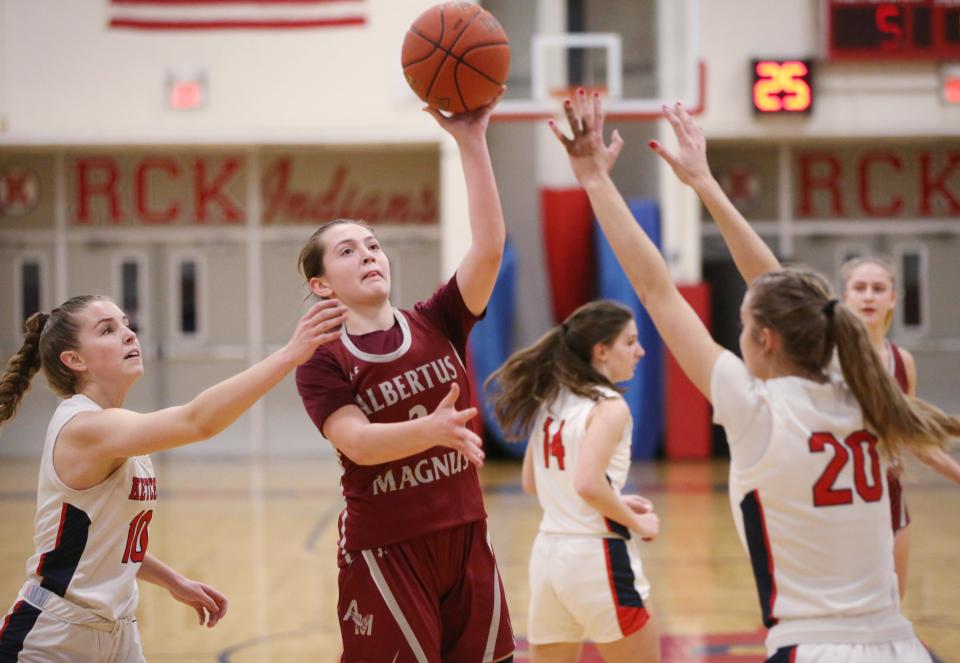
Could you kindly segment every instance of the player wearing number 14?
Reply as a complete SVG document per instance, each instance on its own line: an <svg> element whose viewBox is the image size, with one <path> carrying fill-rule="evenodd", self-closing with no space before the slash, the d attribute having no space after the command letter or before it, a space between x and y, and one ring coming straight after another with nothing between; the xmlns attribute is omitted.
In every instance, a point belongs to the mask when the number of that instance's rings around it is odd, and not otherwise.
<svg viewBox="0 0 960 663"><path fill-rule="evenodd" d="M488 381L496 387L493 398L496 417L510 438L529 439L522 468L523 490L537 497L544 512L530 558L530 602L528 636L532 661L578 661L583 639L594 641L606 661L659 662L658 636L646 603L651 588L643 573L637 536L650 541L658 532L659 520L648 501L637 495L621 495L629 471L633 423L627 406L615 384L629 380L643 354L632 312L615 302L603 300L583 305L531 347L516 352Z"/></svg>

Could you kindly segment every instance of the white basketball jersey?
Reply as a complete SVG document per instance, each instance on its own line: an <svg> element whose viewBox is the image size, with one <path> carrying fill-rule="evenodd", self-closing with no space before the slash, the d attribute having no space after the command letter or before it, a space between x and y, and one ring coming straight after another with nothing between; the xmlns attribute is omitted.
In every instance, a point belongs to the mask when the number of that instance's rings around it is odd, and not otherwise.
<svg viewBox="0 0 960 663"><path fill-rule="evenodd" d="M80 412L100 410L99 406L87 397L79 394L61 402L48 427L40 467L34 542L36 551L27 564L28 578L50 591L109 620L132 617L138 602L137 574L147 550L149 524L152 518L156 497L156 480L149 456L128 458L118 469L99 485L83 490L74 490L62 483L54 470L53 451L58 435L65 424Z"/></svg>
<svg viewBox="0 0 960 663"><path fill-rule="evenodd" d="M528 444L533 445L533 459L537 496L544 513L540 526L540 532L559 534L584 534L605 535L616 534L629 539L629 530L618 523L608 520L583 500L577 493L574 486L574 472L584 439L588 417L597 402L574 394L562 387L557 397L549 406L542 407L536 418ZM626 481L630 465L632 421L625 426L609 464L606 473L614 492L619 495ZM621 395L611 389L599 388L606 397L620 399Z"/></svg>
<svg viewBox="0 0 960 663"><path fill-rule="evenodd" d="M771 628L770 638L784 637L791 644L808 641L859 641L912 636L910 624L899 614L885 461L881 459L876 438L865 429L861 407L841 378L822 384L799 377L783 377L762 381L753 379L740 359L725 352L714 367L711 385L716 420L726 428L731 453L730 500L738 532L751 559L765 625ZM749 454L749 465L736 462L738 454ZM885 615L879 621L869 615Z"/></svg>

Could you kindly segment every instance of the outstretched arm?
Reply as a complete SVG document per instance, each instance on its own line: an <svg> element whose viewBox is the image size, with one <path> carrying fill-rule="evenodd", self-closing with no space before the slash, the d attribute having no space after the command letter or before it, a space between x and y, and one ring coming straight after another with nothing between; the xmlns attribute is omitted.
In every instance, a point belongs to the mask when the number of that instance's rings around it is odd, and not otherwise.
<svg viewBox="0 0 960 663"><path fill-rule="evenodd" d="M665 262L657 249L637 223L609 175L611 169L623 146L623 140L615 130L610 147L605 145L603 137L603 112L598 94L589 103L581 89L575 104L568 100L564 103L573 138L567 138L552 121L549 126L566 149L576 177L586 191L599 222L622 267L665 342L695 386L710 399L710 377L715 362L723 350L711 337L702 322L674 285Z"/></svg>
<svg viewBox="0 0 960 663"><path fill-rule="evenodd" d="M950 454L947 450L936 446L930 445L920 449L908 447L911 453L922 462L942 476L960 485L960 464ZM904 362L908 383L908 395L915 398L916 396L917 378L916 363L911 353L901 348L901 355Z"/></svg>
<svg viewBox="0 0 960 663"><path fill-rule="evenodd" d="M199 624L212 628L227 614L228 600L214 588L204 583L188 579L154 556L146 554L137 575L139 579L165 588L177 600L195 609L199 618Z"/></svg>
<svg viewBox="0 0 960 663"><path fill-rule="evenodd" d="M482 314L493 291L503 254L506 233L501 204L486 139L486 131L493 108L503 93L502 89L500 95L486 106L471 112L447 116L429 107L424 109L435 117L440 126L454 137L459 148L466 185L471 233L471 245L457 270L457 284L468 310L475 315Z"/></svg>
<svg viewBox="0 0 960 663"><path fill-rule="evenodd" d="M310 358L318 346L339 337L346 309L335 300L326 300L315 305L303 316L289 342L281 349L246 370L207 389L186 404L144 414L120 408L114 408L79 414L65 426L56 449L55 462L58 468L82 466L89 468L88 476L77 477L79 484L101 471L116 459L147 454L210 438L230 425L295 367Z"/></svg>
<svg viewBox="0 0 960 663"><path fill-rule="evenodd" d="M781 266L777 258L732 203L711 173L707 159L705 138L702 129L695 124L691 116L678 104L673 108L663 106L664 114L675 134L678 142L678 152L672 152L656 141L651 141L650 146L672 169L680 181L689 186L696 192L716 223L731 253L738 270L748 285L757 277L767 272L780 270Z"/></svg>

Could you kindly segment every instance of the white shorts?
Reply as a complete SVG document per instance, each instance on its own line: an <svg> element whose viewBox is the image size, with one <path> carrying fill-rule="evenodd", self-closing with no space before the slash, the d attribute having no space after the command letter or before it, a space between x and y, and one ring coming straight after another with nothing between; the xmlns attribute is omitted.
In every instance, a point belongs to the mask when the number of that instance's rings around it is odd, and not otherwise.
<svg viewBox="0 0 960 663"><path fill-rule="evenodd" d="M643 604L649 595L650 585L643 575L641 561L636 549L636 539L629 541L615 538L557 535L540 533L535 540L529 565L530 601L528 640L531 644L548 644L562 642L579 642L585 639L603 643L619 640L641 629L650 618Z"/></svg>
<svg viewBox="0 0 960 663"><path fill-rule="evenodd" d="M45 602L46 610L37 607L20 597L0 625L0 663L145 663L136 620L106 621L59 598Z"/></svg>
<svg viewBox="0 0 960 663"><path fill-rule="evenodd" d="M779 649L765 663L932 663L932 658L920 641L915 637L910 639L878 643L846 644L803 644Z"/></svg>

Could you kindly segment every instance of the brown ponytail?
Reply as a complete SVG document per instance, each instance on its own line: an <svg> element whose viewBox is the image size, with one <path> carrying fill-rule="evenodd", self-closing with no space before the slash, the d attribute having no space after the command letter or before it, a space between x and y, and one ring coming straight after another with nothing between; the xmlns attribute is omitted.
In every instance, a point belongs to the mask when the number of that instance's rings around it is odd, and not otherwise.
<svg viewBox="0 0 960 663"><path fill-rule="evenodd" d="M93 295L83 295L69 299L49 314L35 313L24 323L25 335L21 349L9 359L7 366L0 380L0 425L13 417L36 372L42 367L49 383L54 392L65 398L77 394L80 376L61 361L60 356L64 351L76 349L78 345L79 325L77 316L90 302L109 298Z"/></svg>
<svg viewBox="0 0 960 663"><path fill-rule="evenodd" d="M844 378L862 408L864 418L880 440L881 447L892 457L898 457L901 446L911 447L920 451L933 446L943 447L950 438L960 436L960 420L947 415L934 406L922 400L905 395L883 364L878 354L874 351L863 323L855 313L846 306L838 305L833 315L832 331Z"/></svg>
<svg viewBox="0 0 960 663"><path fill-rule="evenodd" d="M5 370L0 380L0 425L13 418L24 394L28 391L32 378L41 367L40 352L40 340L42 332L49 318L48 314L37 312L30 316L24 323L24 339L20 350L9 359Z"/></svg>
<svg viewBox="0 0 960 663"><path fill-rule="evenodd" d="M951 436L960 436L960 420L949 416L926 402L906 396L883 365L870 343L866 328L854 312L834 299L829 285L823 277L813 272L786 269L761 275L750 287L750 311L759 326L776 330L782 338L784 358L802 374L812 377L823 376L836 349L845 381L861 406L865 421L880 440L882 448L892 457L898 457L901 446L909 446L919 450L931 446L943 446Z"/></svg>
<svg viewBox="0 0 960 663"><path fill-rule="evenodd" d="M634 316L628 308L608 300L599 300L581 306L561 324L550 329L533 345L516 352L495 372L485 382L484 387L490 393L495 417L508 440L519 440L528 437L538 410L555 399L561 387L565 387L577 395L596 400L603 398L599 386L617 388L591 365L593 347L598 343L610 345Z"/></svg>

